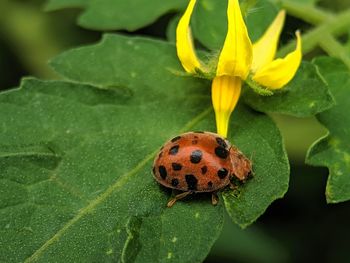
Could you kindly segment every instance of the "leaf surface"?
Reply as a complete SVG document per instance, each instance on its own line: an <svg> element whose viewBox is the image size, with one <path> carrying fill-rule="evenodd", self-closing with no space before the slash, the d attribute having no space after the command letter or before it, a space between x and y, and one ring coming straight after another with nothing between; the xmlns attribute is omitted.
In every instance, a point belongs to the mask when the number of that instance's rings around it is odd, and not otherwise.
<svg viewBox="0 0 350 263"><path fill-rule="evenodd" d="M25 79L20 88L0 94L1 129L0 136L0 222L2 227L0 231L0 261L13 262L23 261L28 262L120 261L129 262L202 262L222 229L224 203L235 222L245 227L263 213L271 202L286 193L288 182L288 163L278 130L274 124L266 115L255 112L241 104L234 114L230 138L248 156L252 156L255 174L253 178L237 190L233 198L229 192L223 192L224 199L215 207L210 204L210 195L198 194L177 203L170 209L165 207L171 192L160 186L153 178L151 172L153 159L160 146L168 139L188 130L214 130L214 118L210 104L210 82L176 75L180 68L173 45L165 42L111 35L106 35L101 43L66 52L52 61L53 68L71 81L41 81L34 79ZM255 132L257 128L262 131L261 136ZM266 159L272 160L268 165Z"/></svg>
<svg viewBox="0 0 350 263"><path fill-rule="evenodd" d="M83 1L79 0L49 0L46 7L47 10L55 10L64 8L79 7L83 8L83 12L79 17L78 24L88 29L101 30L123 30L134 31L155 22L158 18L172 11L177 11L182 9L186 6L187 2L186 0L173 0L169 1L157 0L150 0L146 1L142 0L131 0L127 1L123 0L87 0Z"/></svg>
<svg viewBox="0 0 350 263"><path fill-rule="evenodd" d="M196 105L205 105L198 100L201 96L206 96L207 100L205 104L210 109L210 82L189 77L177 76L178 72L182 72L181 66L176 57L176 52L173 44L139 38L126 38L118 36L107 35L101 45L77 49L64 53L52 62L53 67L62 75L74 81L85 82L104 87L109 87L116 83L130 87L144 86L158 91L164 92L165 96L178 96L184 92L193 92L193 100L187 97L182 103L189 103L183 107L192 108ZM240 199L242 205L239 209L240 214L233 215L234 221L240 225L245 226L253 222L258 216L262 214L272 200L282 197L288 186L289 165L280 134L273 122L266 115L255 112L241 104L234 113L232 117L229 137L248 157L252 157L256 169L260 169L261 175L253 178L247 185L242 188ZM213 114L204 119L206 123L200 126L199 130L206 130L215 131ZM257 197L257 189L262 192L267 190L265 198L261 199L250 210L243 207ZM112 63L119 63L124 66L101 78L99 72L107 72L111 69L117 69ZM264 160L268 148L271 162L266 165ZM133 63L128 65L129 57L134 57ZM188 88L195 84L196 89L192 91ZM129 72L133 73L134 78L128 78ZM155 57L159 58L157 63L153 63ZM93 63L94 67L83 67ZM260 130L260 134L256 134L256 129ZM243 217L244 219L237 220L238 216ZM114 53L115 57L107 56ZM179 85L173 92L173 87ZM173 112L174 108L167 110ZM124 50L129 50L129 54ZM170 124L170 120L165 120ZM241 199L244 195L246 199Z"/></svg>
<svg viewBox="0 0 350 263"><path fill-rule="evenodd" d="M314 64L317 66L327 82L336 102L334 107L317 115L318 120L329 130L329 134L318 141L310 148L307 158L307 163L314 165L328 167L329 171L329 175L326 188L326 194L327 202L334 203L350 200L350 145L349 141L350 135L350 118L348 111L350 104L349 98L350 86L350 74L347 68L338 60L333 58L323 57L314 60Z"/></svg>
<svg viewBox="0 0 350 263"><path fill-rule="evenodd" d="M172 135L161 129L157 132L147 129L147 125L143 126L142 133L130 120L135 119L143 111L151 111L152 106L143 105L133 109L126 106L118 90L101 90L91 86L61 82L44 82L31 79L24 82L21 89L2 94L0 102L3 112L12 112L1 116L3 122L1 153L1 224L4 226L1 231L1 261L38 261L44 262L65 261L114 261L125 257L127 262L133 257L139 261L160 262L167 260L174 262L185 262L202 261L220 232L222 224L222 206L213 207L208 199L197 199L192 202L180 202L170 210L165 207L169 194L154 181L151 171L154 152L165 139ZM194 243L198 246L185 254L182 251L183 247ZM183 119L178 114L179 122L191 121L190 112L186 113L190 114ZM208 230L206 226L214 221L215 225ZM157 120L145 120L156 125ZM194 233L202 233L188 235L189 228Z"/></svg>
<svg viewBox="0 0 350 263"><path fill-rule="evenodd" d="M300 117L304 117L313 116L318 113L326 110L334 106L334 100L330 92L327 84L319 73L315 65L308 62L302 62L302 63L296 75L291 82L286 85L283 89L277 91L271 96L263 96L259 95L250 89L247 89L244 96L245 102L255 109L262 112L275 112Z"/></svg>

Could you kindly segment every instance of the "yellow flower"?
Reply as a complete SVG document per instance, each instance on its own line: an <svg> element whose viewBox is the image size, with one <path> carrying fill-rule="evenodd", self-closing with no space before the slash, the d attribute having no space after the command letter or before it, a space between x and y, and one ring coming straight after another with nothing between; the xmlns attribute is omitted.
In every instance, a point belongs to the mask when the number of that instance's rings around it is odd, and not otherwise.
<svg viewBox="0 0 350 263"><path fill-rule="evenodd" d="M215 112L217 129L217 133L227 138L228 125L230 116L237 103L241 93L242 81L249 79L271 90L279 89L286 85L294 76L301 62L302 57L300 32L296 31L297 42L296 49L284 58L279 58L274 60L280 35L285 19L285 10L280 11L276 18L261 38L256 43L252 45L243 19L238 0L228 0L228 7L227 11L228 23L228 30L224 45L219 56L215 76L212 82L212 101ZM178 57L183 67L188 73L195 74L202 73L207 74L210 70L197 58L194 48L191 32L189 25L191 16L197 0L190 0L187 9L178 24L176 32L176 44Z"/></svg>

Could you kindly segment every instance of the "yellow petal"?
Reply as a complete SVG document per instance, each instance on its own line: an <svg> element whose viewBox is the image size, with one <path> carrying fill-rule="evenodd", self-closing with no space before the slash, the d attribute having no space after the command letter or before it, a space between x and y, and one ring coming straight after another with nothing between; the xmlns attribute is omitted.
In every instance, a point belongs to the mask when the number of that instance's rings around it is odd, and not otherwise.
<svg viewBox="0 0 350 263"><path fill-rule="evenodd" d="M253 53L252 72L256 72L259 69L273 60L275 56L279 39L283 26L285 20L286 12L283 10L279 12L279 13L264 34L253 46Z"/></svg>
<svg viewBox="0 0 350 263"><path fill-rule="evenodd" d="M224 45L219 58L217 70L217 76L227 75L240 77L245 80L248 75L249 71L252 61L252 47L244 21L241 12L238 0L229 0L228 5L227 13L228 19L228 30Z"/></svg>
<svg viewBox="0 0 350 263"><path fill-rule="evenodd" d="M253 77L253 80L262 85L268 88L273 89L277 89L281 88L287 84L295 75L300 65L302 58L302 48L300 32L298 31L296 32L297 40L297 45L295 51L291 52L284 58L277 59L271 62L260 69L256 73Z"/></svg>
<svg viewBox="0 0 350 263"><path fill-rule="evenodd" d="M176 31L176 42L177 54L180 61L183 67L187 72L192 73L196 73L198 69L203 72L205 71L202 67L201 63L197 57L194 49L192 37L191 32L189 25L191 16L195 5L197 0L190 0L189 4L184 14L181 18L178 24Z"/></svg>
<svg viewBox="0 0 350 263"><path fill-rule="evenodd" d="M241 91L241 86L242 82L240 77L233 77L225 75L223 76L218 76L213 79L212 86L212 102L214 109L216 118L217 132L220 136L227 137L228 128L230 116L236 105L238 101Z"/></svg>

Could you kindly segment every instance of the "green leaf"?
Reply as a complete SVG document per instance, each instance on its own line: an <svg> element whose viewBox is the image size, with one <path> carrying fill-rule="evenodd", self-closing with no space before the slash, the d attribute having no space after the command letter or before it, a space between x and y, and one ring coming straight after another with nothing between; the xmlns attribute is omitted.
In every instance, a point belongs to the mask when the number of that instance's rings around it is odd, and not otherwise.
<svg viewBox="0 0 350 263"><path fill-rule="evenodd" d="M150 0L146 1L142 0L131 0L127 1L123 0L85 0L87 1L75 0L73 2L65 0L50 0L47 5L46 10L54 10L78 6L79 7L84 7L84 11L80 16L78 20L78 24L85 28L97 30L120 30L122 29L130 31L134 31L155 22L161 16L172 11L182 10L186 6L187 2L186 0L173 0L169 1L157 0Z"/></svg>
<svg viewBox="0 0 350 263"><path fill-rule="evenodd" d="M245 102L256 110L263 112L274 112L286 114L299 117L303 117L312 116L318 113L326 110L330 108L334 105L334 100L329 90L327 85L320 75L316 67L308 62L303 62L293 80L282 89L274 92L274 95L270 96L262 96L247 88L244 97Z"/></svg>
<svg viewBox="0 0 350 263"><path fill-rule="evenodd" d="M188 130L214 130L214 118L210 103L210 82L203 80L178 76L172 72L181 70L176 54L174 45L165 42L111 35L106 35L101 43L68 51L56 58L51 63L57 71L75 82L57 81L44 82L33 79L24 80L20 89L0 94L0 119L2 124L0 135L0 221L2 227L0 231L0 261L12 262L25 261L55 262L59 261L80 262L102 261L173 262L202 262L220 233L223 221L223 203L235 221L243 227L252 222L265 211L269 204L286 192L288 184L288 163L279 133L274 124L266 115L254 112L241 103L234 114L230 138L254 163L255 176L236 191L234 198L229 191L224 193L217 207L210 204L210 195L198 194L178 202L171 209L165 208L171 192L160 186L153 178L151 172L153 158L160 146L171 137ZM261 130L261 134L256 134L256 129Z"/></svg>
<svg viewBox="0 0 350 263"><path fill-rule="evenodd" d="M227 1L207 0L202 0L198 2L192 18L192 27L195 38L199 40L203 45L211 50L220 51L223 45L227 32ZM278 10L276 6L267 0L257 1L256 5L249 9L246 18L249 34L252 40L255 41L263 34L275 17Z"/></svg>
<svg viewBox="0 0 350 263"><path fill-rule="evenodd" d="M152 161L155 151L163 141L171 135L165 129L151 130L149 125L157 126L158 118L152 119L152 112L162 118L170 117L168 113L153 112L167 99L160 101L156 105L144 103L139 106L127 106L126 97L117 90L102 90L91 86L62 82L45 82L31 79L24 82L21 89L5 93L0 96L1 112L12 113L1 115L2 128L0 153L1 179L0 197L1 201L1 261L51 262L62 261L114 261L124 257L134 257L136 261L147 262L169 261L174 262L195 262L202 261L221 231L223 211L221 205L213 207L208 198L178 203L171 210L165 207L170 194L156 183L151 174ZM178 133L175 128L186 119L190 122L195 118L188 110L186 114L176 114L178 120L168 124L174 132ZM150 118L142 121L149 122L140 129L134 122L143 111L150 113ZM183 251L184 247L190 247L196 244L191 250ZM173 103L179 99L174 100L168 96Z"/></svg>
<svg viewBox="0 0 350 263"><path fill-rule="evenodd" d="M327 202L334 203L350 200L350 147L349 143L350 131L350 117L348 113L349 108L350 74L347 68L338 60L333 58L323 57L314 60L314 64L317 66L327 82L336 102L336 106L327 111L320 113L317 117L320 122L329 130L329 134L315 143L310 149L307 158L307 163L314 165L328 167L329 171L329 177L327 182L326 191Z"/></svg>

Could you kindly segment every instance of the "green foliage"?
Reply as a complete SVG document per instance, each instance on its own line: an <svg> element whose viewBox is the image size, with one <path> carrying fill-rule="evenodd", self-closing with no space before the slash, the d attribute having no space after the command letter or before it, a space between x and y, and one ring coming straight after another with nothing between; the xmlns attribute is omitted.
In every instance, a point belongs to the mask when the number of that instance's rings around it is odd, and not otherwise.
<svg viewBox="0 0 350 263"><path fill-rule="evenodd" d="M334 105L334 101L325 82L315 66L308 62L303 62L296 75L292 81L281 90L274 91L274 96L262 96L250 89L246 90L244 98L247 103L256 110L263 112L275 112L301 117L311 116L328 109Z"/></svg>
<svg viewBox="0 0 350 263"><path fill-rule="evenodd" d="M2 112L12 112L1 116L3 127L1 152L1 235L1 261L51 262L62 261L111 261L133 257L138 261L158 262L167 259L172 262L202 261L220 232L222 225L222 204L214 208L206 198L187 203L181 202L171 209L167 209L165 205L170 195L152 179L151 168L154 150L169 136L163 129L152 130L143 125L142 134L135 124L144 111L150 115L148 120L155 126L159 120L153 117L157 114L165 123L170 114L165 111L157 112L158 105L144 103L131 106L135 102L125 103L127 95L118 89L102 90L91 86L66 82L46 82L31 79L23 81L21 89L3 93L0 100ZM174 126L168 125L174 132L176 126L192 122L197 117L188 110L187 115L183 114L176 115L178 122L172 122ZM163 109L168 103L178 101L179 97L168 96L169 100L164 99ZM184 247L196 244L193 249L184 251Z"/></svg>
<svg viewBox="0 0 350 263"><path fill-rule="evenodd" d="M157 20L161 16L171 11L182 9L186 6L188 0L173 0L169 1L157 0L148 0L146 5L144 0L114 1L116 0L85 0L87 1L76 0L72 1L68 0L49 0L49 1L46 7L47 10L53 10L71 7L80 7L84 9L84 11L80 16L78 20L78 24L86 28L100 30L117 30L124 29L129 31L133 31L146 26Z"/></svg>
<svg viewBox="0 0 350 263"><path fill-rule="evenodd" d="M42 81L31 78L24 79L19 88L0 94L0 171L0 245L0 261L13 262L78 262L103 261L120 262L200 262L205 258L222 229L225 210L233 222L243 228L254 222L274 200L283 197L289 186L289 164L281 135L275 124L266 113L275 112L301 117L317 115L319 120L329 129L330 134L316 143L309 151L308 164L328 166L330 173L327 188L327 202L338 202L350 199L350 181L347 176L350 169L349 126L347 94L350 87L350 74L345 67L337 61L327 58L318 59L313 63L304 62L293 81L272 96L261 96L246 88L231 119L229 139L253 161L253 177L233 190L223 189L218 207L210 204L210 194L196 194L178 202L170 209L165 206L172 192L160 186L152 177L152 161L159 148L166 140L183 132L194 130L215 131L215 122L210 99L210 81L186 76L177 58L174 44L150 39L106 34L100 43L67 51L51 61L51 67L64 78L60 81ZM163 1L159 0L146 1L50 0L47 5L48 10L77 7L84 9L78 24L90 29L107 30L125 29L131 31L147 26L166 13L183 10L188 0ZM205 47L215 52L221 49L227 30L226 1L199 0L192 18L193 35ZM278 8L273 1L261 0L251 8L252 1L244 1L249 32L253 41L258 39L277 14ZM168 38L173 41L177 15L168 27ZM298 1L311 5L315 1Z"/></svg>
<svg viewBox="0 0 350 263"><path fill-rule="evenodd" d="M160 90L169 96L172 86L176 86L177 91L183 94L194 83L198 83L198 79L179 77L171 72L182 71L175 55L175 49L173 45L136 38L130 39L113 36L108 36L102 45L88 47L67 52L54 60L52 64L57 72L74 81L85 82L104 87L108 87L118 84L124 86L137 88L142 86ZM251 180L249 184L254 185L259 189L267 187L272 181L277 182L276 188L270 186L271 194L266 193L266 198L256 203L253 211L248 212L249 216L245 216L246 220L236 220L234 215L234 220L243 226L252 222L263 212L271 201L282 196L287 188L288 180L288 166L279 133L267 116L255 113L242 106L237 112L232 123L232 128L234 141L248 156L252 156L256 170L261 164L261 175ZM260 135L254 134L258 124L262 134L266 133L273 154L279 152L281 160L276 161L276 166L270 165L267 170L263 159L266 150L259 151L256 147L257 143L263 145ZM202 82L201 90L197 90L196 95L201 96L206 95L208 100L204 106L210 108L209 91L210 83ZM249 196L248 200L254 196L256 191L244 186L240 196ZM210 126L201 126L201 130L213 130L214 117ZM197 105L196 99L191 102L187 97L188 105ZM156 65L152 62L154 57L161 58ZM240 213L245 215L247 212L242 205ZM147 123L149 119L145 116L139 120ZM100 72L108 72L102 80ZM135 58L133 63L127 63L131 58ZM175 108L169 108L170 116ZM281 172L276 176L274 169ZM167 128L162 125L158 125L163 130ZM169 124L169 116L164 121ZM260 155L262 161L255 160ZM119 64L125 65L121 68L117 68ZM128 77L131 72L135 78ZM94 63L94 67L89 67L90 63ZM265 181L265 186L259 181ZM249 123L256 124L250 127ZM172 96L177 96L175 92ZM264 171L269 171L266 175ZM260 182L255 184L256 180ZM273 174L273 178L269 177Z"/></svg>
<svg viewBox="0 0 350 263"><path fill-rule="evenodd" d="M78 24L86 28L98 30L118 30L123 29L133 31L151 24L161 16L172 11L184 10L188 0L174 0L170 1L154 0L148 1L146 6L142 0L119 1L109 0L100 1L98 0L90 0L86 1L78 0L48 0L46 6L46 10L50 11L59 9L77 7L84 9L78 20ZM212 50L220 50L227 32L227 18L226 11L227 1L205 0L198 0L192 19L192 24L194 35L202 44ZM256 1L256 4L247 4L247 11L246 18L250 36L255 41L263 33L278 12L276 5L267 0ZM245 3L250 1L242 1L242 7Z"/></svg>
<svg viewBox="0 0 350 263"><path fill-rule="evenodd" d="M324 57L316 59L314 63L324 77L327 82L336 102L336 106L327 111L320 113L317 117L320 122L329 130L329 134L315 143L309 151L307 159L308 163L315 165L327 166L330 173L327 184L326 191L326 195L328 203L335 203L343 201L350 200L350 180L349 176L350 168L350 147L349 143L350 133L350 117L348 113L349 106L350 74L347 68L338 60Z"/></svg>
<svg viewBox="0 0 350 263"><path fill-rule="evenodd" d="M22 83L21 88L4 93L0 96L2 130L1 139L1 223L2 260L21 261L56 261L58 254L61 261L114 260L126 257L141 261L157 262L167 259L174 262L191 262L203 260L221 230L224 202L235 223L246 226L262 214L271 202L285 193L288 185L288 162L278 130L267 116L252 111L241 104L236 113L232 131L235 142L254 162L254 177L236 191L234 196L229 192L224 193L224 200L215 208L210 203L210 196L198 195L178 203L171 209L164 207L171 194L157 184L151 174L152 160L157 149L167 138L191 129L214 130L214 120L210 107L209 82L174 75L170 69L180 70L173 44L145 39L107 35L101 43L67 52L55 59L52 64L57 71L74 82L55 81L47 82L29 79ZM153 57L160 58L155 65ZM179 105L183 110L177 112ZM254 132L258 128L261 134Z"/></svg>

